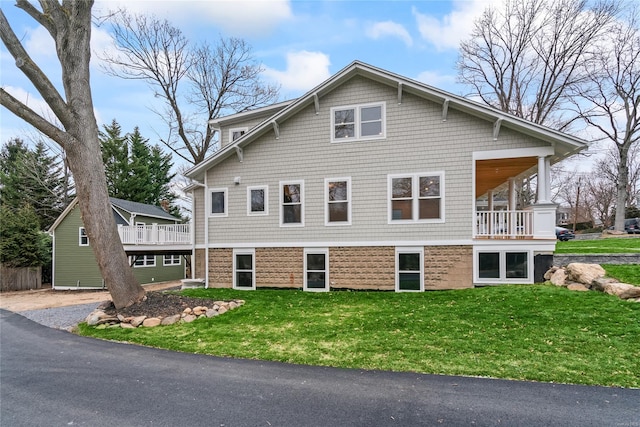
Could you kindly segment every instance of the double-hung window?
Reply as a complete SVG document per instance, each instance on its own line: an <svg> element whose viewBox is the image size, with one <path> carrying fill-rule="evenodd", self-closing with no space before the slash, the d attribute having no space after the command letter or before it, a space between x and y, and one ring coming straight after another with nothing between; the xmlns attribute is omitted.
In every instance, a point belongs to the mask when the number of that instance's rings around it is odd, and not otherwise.
<svg viewBox="0 0 640 427"><path fill-rule="evenodd" d="M399 175L388 175L389 213L389 222L444 222L444 172L439 172Z"/></svg>
<svg viewBox="0 0 640 427"><path fill-rule="evenodd" d="M227 216L227 188L215 188L210 190L210 216L221 216L219 217Z"/></svg>
<svg viewBox="0 0 640 427"><path fill-rule="evenodd" d="M325 179L325 225L351 225L351 182L350 178L336 178L334 179Z"/></svg>
<svg viewBox="0 0 640 427"><path fill-rule="evenodd" d="M251 186L247 188L247 215L268 215L268 186Z"/></svg>
<svg viewBox="0 0 640 427"><path fill-rule="evenodd" d="M79 246L89 246L89 241L88 236L84 227L80 227L79 230Z"/></svg>
<svg viewBox="0 0 640 427"><path fill-rule="evenodd" d="M329 291L329 253L328 248L316 248L314 249L305 249L304 254L304 269L305 273L304 280L304 290L309 291Z"/></svg>
<svg viewBox="0 0 640 427"><path fill-rule="evenodd" d="M255 249L237 249L233 251L233 289L255 289Z"/></svg>
<svg viewBox="0 0 640 427"><path fill-rule="evenodd" d="M290 181L288 182L280 182L280 222L281 226L304 226L304 181Z"/></svg>
<svg viewBox="0 0 640 427"><path fill-rule="evenodd" d="M332 142L337 142L353 140L377 139L384 138L386 134L385 119L385 103L375 103L352 106L336 107L331 109L332 126Z"/></svg>
<svg viewBox="0 0 640 427"><path fill-rule="evenodd" d="M402 248L400 247L396 249L396 291L424 291L424 247L410 247Z"/></svg>

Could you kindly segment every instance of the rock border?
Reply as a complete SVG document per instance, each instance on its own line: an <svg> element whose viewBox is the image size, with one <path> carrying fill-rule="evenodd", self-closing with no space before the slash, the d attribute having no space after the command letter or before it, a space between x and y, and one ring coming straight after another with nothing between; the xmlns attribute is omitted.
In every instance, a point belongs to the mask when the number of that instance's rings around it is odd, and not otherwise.
<svg viewBox="0 0 640 427"><path fill-rule="evenodd" d="M552 266L544 275L544 279L556 286L565 287L570 290L575 291L598 291L619 297L621 299L631 301L640 302L640 287L620 282L616 279L612 278L607 278L605 270L598 264L576 263L571 263L564 267Z"/></svg>
<svg viewBox="0 0 640 427"><path fill-rule="evenodd" d="M246 302L243 300L236 299L228 301L212 301L211 306L198 306L185 308L182 313L164 317L150 317L144 316L126 317L120 314L113 316L106 313L100 308L97 308L88 315L85 320L88 326L93 326L99 329L113 328L134 329L140 327L151 327L172 325L178 323L190 323L198 319L215 317L241 306Z"/></svg>

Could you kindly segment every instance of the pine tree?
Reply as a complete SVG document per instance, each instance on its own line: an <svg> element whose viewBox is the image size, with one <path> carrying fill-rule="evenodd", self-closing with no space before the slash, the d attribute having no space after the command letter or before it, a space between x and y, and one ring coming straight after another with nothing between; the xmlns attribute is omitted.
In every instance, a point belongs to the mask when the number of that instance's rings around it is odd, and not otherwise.
<svg viewBox="0 0 640 427"><path fill-rule="evenodd" d="M17 209L4 205L0 206L0 262L12 268L39 266L47 264L51 258L51 243L49 237L40 230L40 221L33 207L26 203Z"/></svg>
<svg viewBox="0 0 640 427"><path fill-rule="evenodd" d="M129 162L129 149L126 135L121 136L121 127L114 118L111 125L103 125L104 130L99 133L101 145L102 155L105 168L105 173L110 196L124 199L128 199L127 184L130 175Z"/></svg>

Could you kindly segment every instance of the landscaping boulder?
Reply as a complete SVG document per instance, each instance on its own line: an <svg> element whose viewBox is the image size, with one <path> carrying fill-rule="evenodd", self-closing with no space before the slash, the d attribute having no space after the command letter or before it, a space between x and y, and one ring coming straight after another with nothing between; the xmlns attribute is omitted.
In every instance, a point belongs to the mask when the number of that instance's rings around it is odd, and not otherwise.
<svg viewBox="0 0 640 427"><path fill-rule="evenodd" d="M627 292L633 293L635 286L628 284L616 282L608 283L604 288L604 292L608 294L617 296L621 298L621 295Z"/></svg>
<svg viewBox="0 0 640 427"><path fill-rule="evenodd" d="M567 286L568 291L569 290L574 291L581 291L579 292L589 291L589 288L588 288L584 285L580 283L572 283Z"/></svg>
<svg viewBox="0 0 640 427"><path fill-rule="evenodd" d="M559 268L554 271L551 275L548 280L553 284L557 286L566 286L566 282L567 276L565 270L561 268Z"/></svg>
<svg viewBox="0 0 640 427"><path fill-rule="evenodd" d="M567 278L571 281L584 284L585 285L590 286L593 280L600 278L605 276L606 272L601 266L597 264L575 263L570 263L566 268Z"/></svg>
<svg viewBox="0 0 640 427"><path fill-rule="evenodd" d="M622 299L635 299L640 300L640 287L636 286L631 287L633 288L629 288L621 293L620 293L619 297Z"/></svg>

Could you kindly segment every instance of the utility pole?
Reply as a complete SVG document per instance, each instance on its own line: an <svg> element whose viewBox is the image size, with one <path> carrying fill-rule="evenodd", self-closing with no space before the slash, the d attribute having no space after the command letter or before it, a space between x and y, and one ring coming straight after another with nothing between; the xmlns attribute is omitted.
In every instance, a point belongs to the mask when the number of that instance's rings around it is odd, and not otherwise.
<svg viewBox="0 0 640 427"><path fill-rule="evenodd" d="M579 209L579 201L581 185L581 177L579 177L578 182L576 199L575 210L574 218L573 231L575 232L576 230L577 220Z"/></svg>

